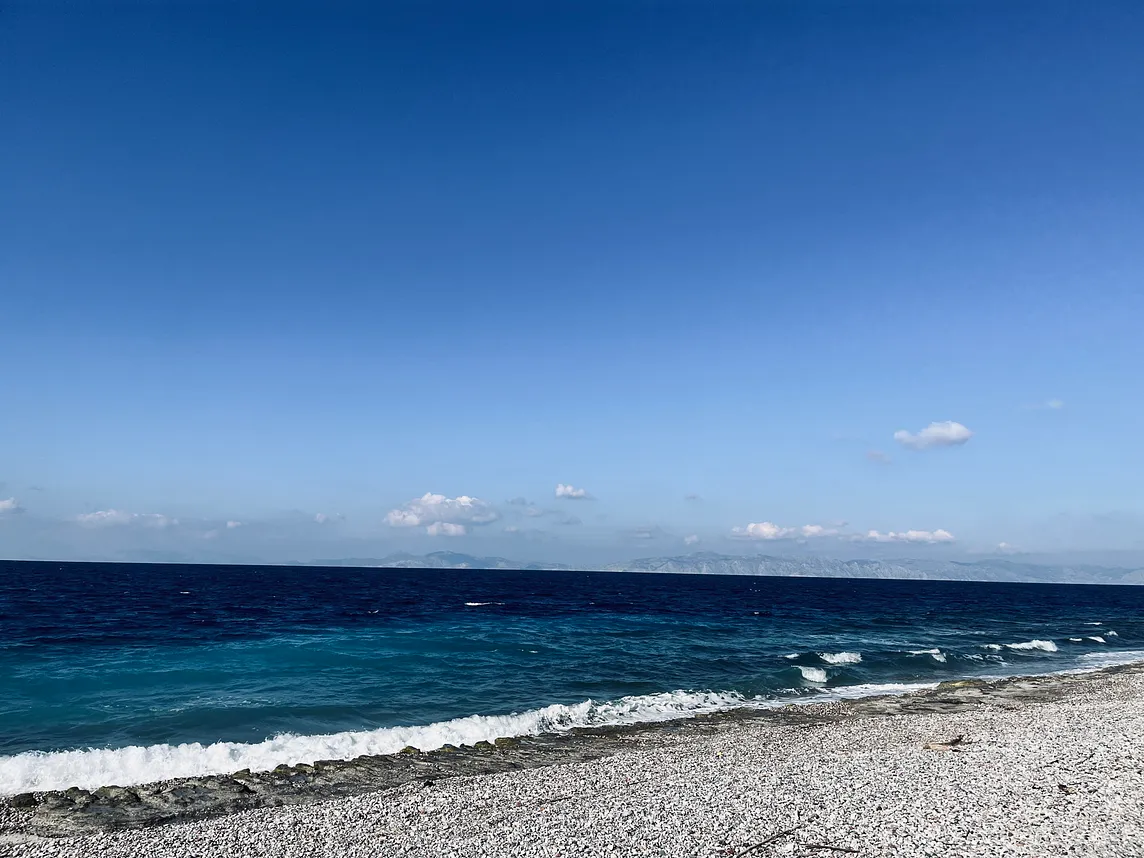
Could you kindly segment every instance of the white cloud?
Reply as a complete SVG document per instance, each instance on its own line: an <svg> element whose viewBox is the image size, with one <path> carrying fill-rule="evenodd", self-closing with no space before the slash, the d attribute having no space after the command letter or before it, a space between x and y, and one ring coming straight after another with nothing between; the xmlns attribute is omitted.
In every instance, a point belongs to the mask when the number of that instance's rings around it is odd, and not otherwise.
<svg viewBox="0 0 1144 858"><path fill-rule="evenodd" d="M14 496L0 501L0 515L7 514L18 513L24 511Z"/></svg>
<svg viewBox="0 0 1144 858"><path fill-rule="evenodd" d="M1059 399L1054 398L1049 400L1044 404L1047 409L1058 410L1065 408L1065 403Z"/></svg>
<svg viewBox="0 0 1144 858"><path fill-rule="evenodd" d="M491 523L499 518L498 512L488 503L475 497L461 496L450 498L440 494L427 493L421 497L410 501L399 508L392 510L386 515L385 520L391 527L410 527L427 526L438 523L470 525Z"/></svg>
<svg viewBox="0 0 1144 858"><path fill-rule="evenodd" d="M893 532L881 533L876 530L870 530L863 536L856 537L857 540L884 543L910 543L927 544L950 543L955 542L955 538L949 531L938 529L933 531L913 530L902 532Z"/></svg>
<svg viewBox="0 0 1144 858"><path fill-rule="evenodd" d="M731 532L732 537L762 540L771 540L795 538L814 538L835 535L839 532L835 528L809 524L798 527L782 527L771 522L749 523L746 527L734 527Z"/></svg>
<svg viewBox="0 0 1144 858"><path fill-rule="evenodd" d="M1007 554L1018 553L1018 549L1014 546L1006 542L1000 542L996 549L998 553Z"/></svg>
<svg viewBox="0 0 1144 858"><path fill-rule="evenodd" d="M439 521L428 525L426 529L427 534L431 536L447 536L451 537L464 536L467 532L465 525Z"/></svg>
<svg viewBox="0 0 1144 858"><path fill-rule="evenodd" d="M953 421L942 421L933 423L916 433L900 430L894 433L894 440L906 447L917 450L922 450L934 447L956 446L965 444L972 436L973 432L963 425Z"/></svg>
<svg viewBox="0 0 1144 858"><path fill-rule="evenodd" d="M503 531L506 533L513 534L518 533L520 529L514 525L511 525L504 527Z"/></svg>
<svg viewBox="0 0 1144 858"><path fill-rule="evenodd" d="M546 510L533 506L529 506L525 508L525 515L531 517L541 517L546 514Z"/></svg>
<svg viewBox="0 0 1144 858"><path fill-rule="evenodd" d="M240 521L231 520L226 522L226 529L233 529L238 528L244 526L244 523Z"/></svg>
<svg viewBox="0 0 1144 858"><path fill-rule="evenodd" d="M177 525L179 520L163 515L153 513L141 514L112 509L83 514L76 517L77 522L86 526L110 526L139 525L161 529Z"/></svg>
<svg viewBox="0 0 1144 858"><path fill-rule="evenodd" d="M560 483L556 486L555 495L558 498L575 499L587 499L590 497L587 491L582 488L576 488L569 484Z"/></svg>
<svg viewBox="0 0 1144 858"><path fill-rule="evenodd" d="M319 524L323 524L329 521L330 517L326 514L322 513L317 513L314 517L315 522Z"/></svg>
<svg viewBox="0 0 1144 858"><path fill-rule="evenodd" d="M685 537L683 541L685 545L693 545L698 543L701 541L698 535L693 534Z"/></svg>

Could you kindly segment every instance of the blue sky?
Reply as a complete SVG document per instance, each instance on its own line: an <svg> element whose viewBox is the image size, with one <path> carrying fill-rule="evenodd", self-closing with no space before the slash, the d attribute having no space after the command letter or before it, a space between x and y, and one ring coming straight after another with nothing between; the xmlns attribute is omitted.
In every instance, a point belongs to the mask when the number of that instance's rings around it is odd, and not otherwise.
<svg viewBox="0 0 1144 858"><path fill-rule="evenodd" d="M553 560L693 550L930 552L1144 550L1141 432L1144 305L1144 7L1137 3L1036 3L116 4L7 4L0 12L0 332L6 352L0 403L0 555L106 557L143 549L185 556L284 559L449 549ZM914 450L894 437L937 423L949 442ZM558 483L585 490L590 498L556 497Z"/></svg>

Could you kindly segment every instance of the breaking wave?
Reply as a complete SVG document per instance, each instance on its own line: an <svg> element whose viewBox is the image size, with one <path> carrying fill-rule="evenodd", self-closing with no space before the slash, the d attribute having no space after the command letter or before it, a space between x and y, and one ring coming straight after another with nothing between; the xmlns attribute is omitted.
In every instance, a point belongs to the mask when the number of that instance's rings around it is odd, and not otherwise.
<svg viewBox="0 0 1144 858"><path fill-rule="evenodd" d="M915 650L909 651L911 655L928 655L934 660L941 663L947 663L947 657L940 649L932 648L933 649Z"/></svg>
<svg viewBox="0 0 1144 858"><path fill-rule="evenodd" d="M827 675L824 669L814 667L810 667L798 665L798 669L806 681L814 683L825 683L827 680Z"/></svg>
<svg viewBox="0 0 1144 858"><path fill-rule="evenodd" d="M1058 648L1057 644L1050 640L1035 639L1030 641L1006 644L1006 647L1013 650L1039 650L1047 652L1057 652Z"/></svg>
<svg viewBox="0 0 1144 858"><path fill-rule="evenodd" d="M862 659L862 654L858 652L844 652L833 653L823 652L818 654L819 658L828 663L836 665L861 663Z"/></svg>
<svg viewBox="0 0 1144 858"><path fill-rule="evenodd" d="M28 752L0 758L0 794L79 787L94 788L103 785L124 786L173 778L233 772L247 767L253 771L271 770L277 765L395 753L408 745L426 751L450 745L470 745L499 738L561 732L576 728L666 721L741 707L757 702L733 692L676 692L631 696L604 702L586 701L571 705L556 704L511 715L476 715L420 726L394 727L319 735L282 734L255 744L234 742L167 744L106 749L88 749L51 752Z"/></svg>

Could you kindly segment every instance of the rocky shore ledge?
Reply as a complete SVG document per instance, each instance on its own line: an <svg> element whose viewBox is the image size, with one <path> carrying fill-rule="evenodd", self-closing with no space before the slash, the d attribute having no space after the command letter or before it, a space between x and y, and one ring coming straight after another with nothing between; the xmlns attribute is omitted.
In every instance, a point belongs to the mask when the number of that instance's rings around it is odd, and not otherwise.
<svg viewBox="0 0 1144 858"><path fill-rule="evenodd" d="M140 786L25 794L0 800L0 856L314 855L942 855L1069 855L1144 856L1144 665L1062 676L949 682L917 694L762 710L745 710L652 725L586 730L455 748L282 767L266 772L182 779Z"/></svg>

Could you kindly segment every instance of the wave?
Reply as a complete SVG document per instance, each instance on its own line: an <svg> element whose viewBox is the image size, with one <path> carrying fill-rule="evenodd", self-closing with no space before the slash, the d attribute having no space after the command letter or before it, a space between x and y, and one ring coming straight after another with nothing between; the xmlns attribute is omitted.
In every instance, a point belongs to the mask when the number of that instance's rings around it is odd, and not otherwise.
<svg viewBox="0 0 1144 858"><path fill-rule="evenodd" d="M1101 636L1088 636L1087 639L1098 643L1105 644L1106 642L1105 638Z"/></svg>
<svg viewBox="0 0 1144 858"><path fill-rule="evenodd" d="M603 702L589 700L571 705L556 704L511 715L476 715L420 726L395 727L320 735L282 734L258 743L234 742L167 744L106 749L88 749L53 752L28 752L0 758L0 794L79 787L90 788L111 784L123 786L169 779L232 772L245 768L262 772L284 763L290 765L328 759L346 760L365 755L392 754L410 745L426 752L450 744L459 746L506 737L565 732L574 728L667 721L752 705L756 702L734 692L675 692L630 696Z"/></svg>
<svg viewBox="0 0 1144 858"><path fill-rule="evenodd" d="M127 786L175 778L228 773L245 768L263 772L279 765L394 753L409 745L428 752L446 744L465 745L507 737L566 732L579 727L595 727L676 720L738 708L771 708L882 695L898 695L934 688L937 682L862 684L824 689L810 696L781 698L747 697L737 692L679 691L622 697L614 701L586 701L570 705L559 704L507 715L474 715L426 725L394 727L316 735L282 734L258 743L219 742L207 745L196 743L132 746L115 749L82 749L50 752L34 751L0 758L0 795L78 787L92 789L105 785ZM1049 672L1053 674L1083 673L1124 664L1144 662L1144 650L1086 653L1078 656L1079 667ZM807 681L820 684L828 680L825 669L795 665ZM1013 674L988 674L981 678L1002 678Z"/></svg>
<svg viewBox="0 0 1144 858"><path fill-rule="evenodd" d="M862 662L862 654L858 652L850 652L844 651L836 653L818 653L819 658L828 663L837 665L846 664L854 664Z"/></svg>
<svg viewBox="0 0 1144 858"><path fill-rule="evenodd" d="M941 650L933 647L932 649L916 650L909 651L910 655L929 655L936 661L942 663L946 663L947 659L946 655Z"/></svg>
<svg viewBox="0 0 1144 858"><path fill-rule="evenodd" d="M1105 633L1106 636L1118 637L1119 636L1117 632L1113 630L1107 630Z"/></svg>
<svg viewBox="0 0 1144 858"><path fill-rule="evenodd" d="M825 683L827 680L827 675L824 669L813 667L809 667L798 665L797 667L806 681L816 683Z"/></svg>
<svg viewBox="0 0 1144 858"><path fill-rule="evenodd" d="M473 607L482 606L491 606L489 605L502 606L506 604L502 602L464 602L465 606Z"/></svg>
<svg viewBox="0 0 1144 858"><path fill-rule="evenodd" d="M1008 644L1004 645L1011 650L1039 650L1047 652L1055 652L1059 650L1057 644L1050 640L1035 639L1030 641Z"/></svg>

